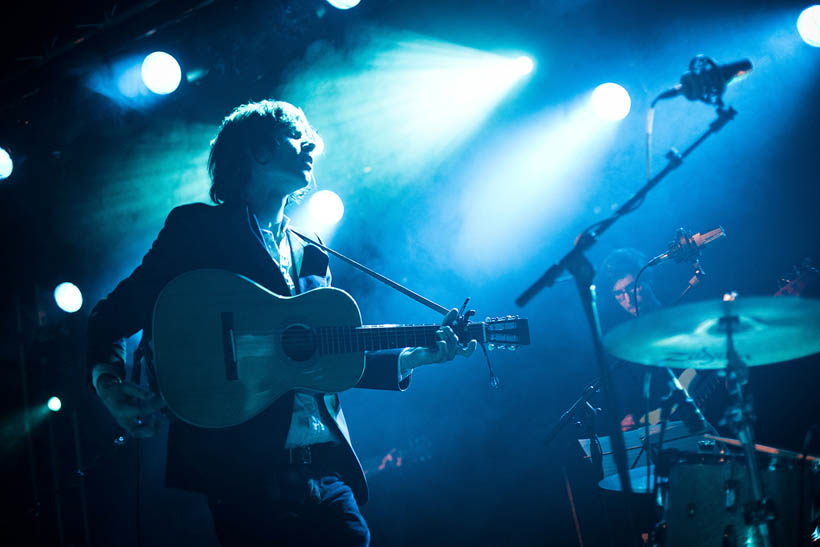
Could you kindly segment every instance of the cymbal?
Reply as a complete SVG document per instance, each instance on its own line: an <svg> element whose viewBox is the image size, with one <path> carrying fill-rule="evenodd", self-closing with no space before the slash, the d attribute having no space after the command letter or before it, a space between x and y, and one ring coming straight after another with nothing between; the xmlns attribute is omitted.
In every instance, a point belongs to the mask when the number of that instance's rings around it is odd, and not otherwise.
<svg viewBox="0 0 820 547"><path fill-rule="evenodd" d="M609 331L604 338L604 345L609 352L619 358L640 364L676 368L721 369L726 367L727 340L725 324L721 319L728 315L738 319L733 328L733 341L740 358L749 366L758 366L782 362L820 352L820 300L791 297L747 297L728 302L720 301L702 301L656 311L624 323Z"/></svg>
<svg viewBox="0 0 820 547"><path fill-rule="evenodd" d="M647 468L644 464L640 466L629 470L630 482L633 493L640 494L651 493L654 488L655 472L655 465L649 465L649 472L647 472ZM603 478L599 482L599 487L605 490L620 492L622 490L619 476L614 474ZM661 477L660 482L667 482L666 477ZM647 491L647 475L649 475L649 488Z"/></svg>

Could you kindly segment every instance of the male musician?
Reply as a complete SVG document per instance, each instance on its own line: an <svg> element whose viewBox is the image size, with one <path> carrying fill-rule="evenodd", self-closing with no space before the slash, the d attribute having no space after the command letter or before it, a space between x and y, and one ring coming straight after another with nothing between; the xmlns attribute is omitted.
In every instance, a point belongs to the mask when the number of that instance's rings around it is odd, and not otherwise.
<svg viewBox="0 0 820 547"><path fill-rule="evenodd" d="M602 264L598 284L601 288L600 308L603 327L606 330L625 320L654 311L662 307L654 291L651 271L646 270L635 287L635 276L648 261L644 254L634 248L621 248L610 253ZM621 421L622 429L628 430L640 425L640 417L658 406L660 397L667 393L668 375L659 370L621 362L615 375L616 385L620 395L619 401L625 414ZM644 386L647 374L651 376L651 392L654 396L650 402L644 399ZM652 422L657 421L658 412L651 414Z"/></svg>
<svg viewBox="0 0 820 547"><path fill-rule="evenodd" d="M159 291L181 273L202 268L226 269L249 278L277 294L289 296L331 283L327 254L316 246L306 244L291 232L284 211L289 202L297 202L314 187L313 163L321 141L299 108L284 102L264 101L239 106L224 119L211 146L208 167L212 182L210 197L216 205L192 204L175 208L139 267L94 308L89 319L88 359L92 384L116 422L135 438L156 435L163 420L163 403L156 391L125 380L125 338L143 329L141 347L148 358L149 383L155 388L150 363L152 310ZM288 392L260 415L239 426L220 429L197 428L171 417L166 466L166 486L207 493L217 535L222 545L368 545L370 532L357 507L368 498L362 469L353 450L337 394L319 394L295 390ZM456 317L453 309L442 323L435 348L418 347L367 354L365 372L357 387L403 390L409 385L411 371L418 366L451 360L456 355L469 356L475 348L474 340L463 348L448 324Z"/></svg>
<svg viewBox="0 0 820 547"><path fill-rule="evenodd" d="M653 289L651 270L646 270L642 275L636 288L635 283L635 276L648 261L647 257L638 250L630 248L620 248L609 254L602 264L599 283L602 288L601 320L611 323L603 327L610 328L626 319L650 313L663 307ZM659 398L668 395L671 379L668 372L657 368L621 363L615 377L622 407L626 413L621 421L622 429L627 430L640 425L643 419L648 419L651 424L657 423L661 414L658 408L661 403ZM701 386L705 388L710 387L703 383L707 375L696 375L694 370L688 369L679 376L678 381L685 389L698 390ZM646 401L645 384L649 381L651 400Z"/></svg>
<svg viewBox="0 0 820 547"><path fill-rule="evenodd" d="M635 277L639 271L648 261L644 255L635 249L623 248L614 251L608 255L603 264L599 276L602 297L607 303L611 303L605 294L610 293L621 309L633 317L639 312L647 312L662 307L655 294L651 283L652 271L646 271L636 288L634 284ZM606 309L608 305L604 304L602 308ZM638 306L636 307L636 297Z"/></svg>

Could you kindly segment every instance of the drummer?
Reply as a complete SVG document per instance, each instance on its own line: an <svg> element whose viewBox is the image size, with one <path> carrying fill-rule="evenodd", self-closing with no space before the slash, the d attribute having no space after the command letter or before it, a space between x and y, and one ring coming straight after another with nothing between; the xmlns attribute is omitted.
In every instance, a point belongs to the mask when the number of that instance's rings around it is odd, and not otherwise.
<svg viewBox="0 0 820 547"><path fill-rule="evenodd" d="M642 273L636 290L634 278L649 259L635 248L621 248L610 253L603 262L596 280L599 298L599 312L604 332L629 319L661 309L663 305L655 294L653 272L650 268ZM643 426L646 418L652 425L659 421L661 399L669 393L669 377L666 370L620 362L616 366L614 380L622 412L621 425L624 431ZM707 419L720 416L722 412L720 405L709 402L708 397L718 390L710 374L696 374L694 370L688 369L679 375L678 380L701 404L706 402L711 411L705 412ZM650 399L646 402L643 388L647 374L650 378Z"/></svg>

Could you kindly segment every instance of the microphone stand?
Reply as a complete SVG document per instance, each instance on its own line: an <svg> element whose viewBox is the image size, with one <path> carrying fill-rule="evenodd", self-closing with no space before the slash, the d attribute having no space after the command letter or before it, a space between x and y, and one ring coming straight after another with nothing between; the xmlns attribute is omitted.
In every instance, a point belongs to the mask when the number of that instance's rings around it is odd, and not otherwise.
<svg viewBox="0 0 820 547"><path fill-rule="evenodd" d="M546 437L545 444L548 447L560 432L570 421L576 413L579 406L588 405L590 400L598 391L600 379L596 379L587 385L575 401L561 416L556 424L552 428Z"/></svg>
<svg viewBox="0 0 820 547"><path fill-rule="evenodd" d="M604 394L606 426L610 435L614 458L623 494L623 499L629 511L629 495L632 491L623 435L618 419L618 406L613 387L611 373L607 360L597 308L595 288L593 284L595 270L585 254L597 241L601 235L623 216L637 209L648 193L670 173L679 167L690 154L711 135L718 131L734 118L736 111L731 107L725 109L722 105L717 108L717 117L705 132L680 154L673 148L667 154L667 165L653 177L610 217L589 227L577 237L572 248L558 263L554 264L516 299L516 304L521 308L546 287L551 287L563 271L568 271L574 278L592 336L595 355L600 374L601 387Z"/></svg>

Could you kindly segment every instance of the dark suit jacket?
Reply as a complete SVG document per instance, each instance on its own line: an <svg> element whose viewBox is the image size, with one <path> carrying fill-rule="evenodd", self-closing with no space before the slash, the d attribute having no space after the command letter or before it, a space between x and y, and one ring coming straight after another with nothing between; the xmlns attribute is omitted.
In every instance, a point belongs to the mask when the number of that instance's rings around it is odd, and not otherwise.
<svg viewBox="0 0 820 547"><path fill-rule="evenodd" d="M92 310L88 328L88 363L91 368L97 363L113 363L117 368L121 377L125 377L125 338L143 329L143 343L150 348L151 320L155 300L161 289L175 277L187 271L203 268L223 269L244 275L279 295L291 295L283 276L267 252L257 222L245 207L214 206L192 204L175 208L168 216L164 227L139 267ZM239 426L221 429L201 429L173 419L169 431L166 471L166 486L210 493L241 490L245 485L257 485L269 478L271 468L281 456L290 423L293 405L293 392L289 392L257 417ZM339 448L336 469L351 487L360 504L367 500L367 488L362 469L354 452L337 394L317 395L325 422L336 428L347 442ZM399 350L367 353L365 372L357 387L402 390L408 386L409 378L399 383L398 362ZM298 280L298 292L329 285L331 280L327 254L314 245L305 245ZM304 244L295 236L290 239L294 246Z"/></svg>

